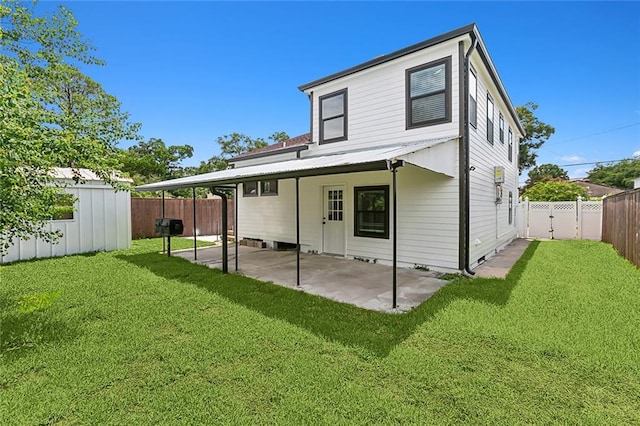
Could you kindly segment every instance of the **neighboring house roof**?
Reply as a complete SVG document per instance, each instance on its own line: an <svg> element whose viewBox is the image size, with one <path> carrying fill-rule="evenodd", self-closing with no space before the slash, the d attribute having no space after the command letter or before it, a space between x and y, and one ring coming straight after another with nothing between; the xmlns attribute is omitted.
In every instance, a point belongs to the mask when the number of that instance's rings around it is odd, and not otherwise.
<svg viewBox="0 0 640 426"><path fill-rule="evenodd" d="M602 197L606 195L612 195L620 193L625 191L625 190L613 187L606 186L593 183L586 179L579 179L570 181L586 189L591 197Z"/></svg>
<svg viewBox="0 0 640 426"><path fill-rule="evenodd" d="M306 133L289 139L284 141L278 142L265 147L258 148L248 152L239 155L230 159L230 161L242 160L246 159L259 157L261 156L274 155L288 152L302 150L306 149L305 145L310 142L310 133Z"/></svg>
<svg viewBox="0 0 640 426"><path fill-rule="evenodd" d="M299 90L304 91L320 85L361 71L416 52L456 38L468 34L472 39L478 42L476 48L498 91L506 102L510 113L522 135L526 134L517 114L491 59L476 24L473 23L424 41L385 55L380 56L361 64L302 85L298 87Z"/></svg>
<svg viewBox="0 0 640 426"><path fill-rule="evenodd" d="M100 181L104 180L101 178L92 171L88 169L80 168L65 168L55 167L52 171L52 176L56 179L65 179L72 180L76 178L87 181ZM132 182L132 180L127 178L121 177L118 172L112 172L115 179L122 182Z"/></svg>
<svg viewBox="0 0 640 426"><path fill-rule="evenodd" d="M317 176L354 172L388 170L391 162L399 160L439 173L453 177L455 170L451 163L445 160L455 155L455 145L446 143L455 140L459 137L454 135L446 137L421 140L397 145L373 147L368 149L353 150L299 159L292 159L284 161L235 168L138 186L136 190L145 191L166 190L188 188L202 186L225 185L264 179L278 179Z"/></svg>

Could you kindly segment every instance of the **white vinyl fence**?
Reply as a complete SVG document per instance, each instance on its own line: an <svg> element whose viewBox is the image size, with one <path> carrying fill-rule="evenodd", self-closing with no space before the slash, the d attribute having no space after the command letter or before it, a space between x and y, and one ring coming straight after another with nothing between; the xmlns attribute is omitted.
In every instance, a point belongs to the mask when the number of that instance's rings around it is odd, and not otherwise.
<svg viewBox="0 0 640 426"><path fill-rule="evenodd" d="M531 202L526 198L519 203L518 228L519 236L525 238L574 239L601 240L602 222L602 201L584 201L580 198L576 201L550 202Z"/></svg>

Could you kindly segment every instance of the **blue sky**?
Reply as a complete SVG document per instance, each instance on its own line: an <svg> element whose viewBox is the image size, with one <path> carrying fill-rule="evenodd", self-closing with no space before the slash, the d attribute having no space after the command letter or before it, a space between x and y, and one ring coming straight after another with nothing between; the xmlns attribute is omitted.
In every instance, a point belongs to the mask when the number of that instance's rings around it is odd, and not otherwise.
<svg viewBox="0 0 640 426"><path fill-rule="evenodd" d="M135 121L143 122L142 136L161 138L168 144L189 144L195 147L195 154L185 165L195 165L217 153L216 137L236 131L264 139L277 130L295 136L309 131L308 98L296 89L299 85L473 22L477 23L514 106L533 101L540 105L537 116L557 129L555 135L540 149L538 163L554 163L560 165L627 158L640 152L640 4L627 2L445 2L66 2L79 21L79 30L97 47L97 55L108 62L106 67L85 70L118 98ZM565 167L573 177L583 177L592 165ZM38 5L40 11L52 8L56 3L50 2Z"/></svg>

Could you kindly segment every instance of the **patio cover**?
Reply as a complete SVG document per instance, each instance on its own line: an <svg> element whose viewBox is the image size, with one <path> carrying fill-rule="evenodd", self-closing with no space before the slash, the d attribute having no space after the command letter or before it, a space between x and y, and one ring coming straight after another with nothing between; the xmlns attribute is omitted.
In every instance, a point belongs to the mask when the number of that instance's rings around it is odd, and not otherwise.
<svg viewBox="0 0 640 426"><path fill-rule="evenodd" d="M390 163L398 160L451 177L455 175L457 144L447 143L458 139L458 135L439 138L416 141L402 144L328 154L277 162L230 169L147 184L135 188L140 191L170 190L187 188L224 185L262 179L279 179L325 175L390 169Z"/></svg>

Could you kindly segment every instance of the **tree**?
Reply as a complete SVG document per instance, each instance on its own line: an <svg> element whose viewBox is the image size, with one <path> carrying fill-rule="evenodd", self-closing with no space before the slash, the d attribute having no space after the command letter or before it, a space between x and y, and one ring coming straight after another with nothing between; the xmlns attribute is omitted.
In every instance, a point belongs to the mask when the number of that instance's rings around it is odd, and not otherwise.
<svg viewBox="0 0 640 426"><path fill-rule="evenodd" d="M121 187L112 174L113 166L117 164L115 144L121 139L136 139L139 124L128 122L128 114L120 110L120 105L116 98L105 93L100 85L79 71L79 65L104 65L102 61L91 55L93 49L76 30L77 22L71 12L62 6L54 14L44 17L34 16L35 4L10 0L0 0L0 143L0 251L11 245L15 239L35 237L54 243L61 234L45 230L46 221L55 215L63 185L53 178L52 168L57 166L86 167L114 186ZM81 181L79 173L75 181Z"/></svg>
<svg viewBox="0 0 640 426"><path fill-rule="evenodd" d="M128 173L133 180L135 185L139 185L152 182L180 177L184 175L184 170L180 163L184 160L193 156L193 147L189 145L173 145L167 146L162 139L152 138L147 142L140 142L136 145L130 147L126 150L122 150L120 154L121 170Z"/></svg>
<svg viewBox="0 0 640 426"><path fill-rule="evenodd" d="M588 172L588 178L590 182L602 185L620 188L623 189L633 189L633 180L638 177L640 177L640 158L636 157L637 158L623 160L614 164L602 165L604 164L597 164L595 168Z"/></svg>
<svg viewBox="0 0 640 426"><path fill-rule="evenodd" d="M192 174L200 174L214 171L227 169L229 159L249 151L267 146L269 144L262 138L258 138L254 139L244 134L235 132L231 134L218 137L216 140L220 147L221 154L212 157L205 162L201 162L200 166L192 170ZM275 143L286 141L290 138L286 132L275 132L268 138Z"/></svg>
<svg viewBox="0 0 640 426"><path fill-rule="evenodd" d="M528 197L530 201L564 201L577 200L578 196L582 197L584 199L588 199L589 195L586 189L574 183L553 181L547 181L545 182L539 182L528 189L522 194L523 198Z"/></svg>
<svg viewBox="0 0 640 426"><path fill-rule="evenodd" d="M516 111L526 133L520 142L519 149L519 170L521 175L523 170L527 169L536 165L537 154L535 150L539 149L549 138L555 132L555 128L539 120L534 114L535 111L539 106L533 102L527 102L526 104L516 107Z"/></svg>
<svg viewBox="0 0 640 426"><path fill-rule="evenodd" d="M542 164L531 169L528 173L527 188L532 186L539 182L543 182L556 180L568 180L569 177L566 171L562 168L554 164Z"/></svg>

